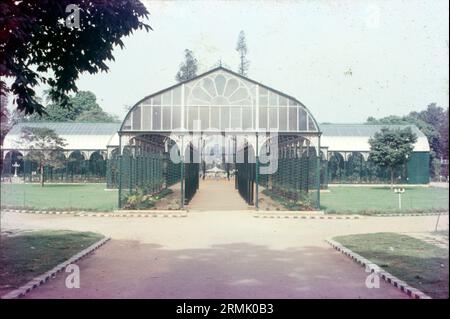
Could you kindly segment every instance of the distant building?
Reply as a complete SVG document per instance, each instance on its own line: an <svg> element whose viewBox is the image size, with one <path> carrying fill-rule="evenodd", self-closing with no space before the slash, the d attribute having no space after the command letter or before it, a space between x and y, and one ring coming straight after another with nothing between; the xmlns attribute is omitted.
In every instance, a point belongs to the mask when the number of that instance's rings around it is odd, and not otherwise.
<svg viewBox="0 0 450 319"><path fill-rule="evenodd" d="M406 166L398 168L396 172L397 180L404 183L415 184L424 184L429 183L429 168L430 148L426 137L415 125L379 125L357 124L321 124L322 137L321 141L322 153L327 162L327 168L326 179L322 183L371 183L389 181L389 173L385 170L376 167L368 161L370 150L369 139L383 128L400 129L410 127L412 131L417 137L413 152L408 159Z"/></svg>
<svg viewBox="0 0 450 319"><path fill-rule="evenodd" d="M66 145L62 153L66 161L65 167L56 169L46 168L46 180L67 182L80 181L104 181L106 174L106 160L108 156L108 150L112 150L118 147L118 141L117 132L121 123L82 123L64 122L60 123L50 122L37 122L35 123L20 123L13 126L6 136L2 148L2 155L3 163L2 178L9 177L14 173L13 163L19 163L18 175L23 177L24 181L31 181L39 177L32 178L37 169L37 165L25 159L29 151L21 139L22 127L45 127L54 130L59 136L65 140Z"/></svg>

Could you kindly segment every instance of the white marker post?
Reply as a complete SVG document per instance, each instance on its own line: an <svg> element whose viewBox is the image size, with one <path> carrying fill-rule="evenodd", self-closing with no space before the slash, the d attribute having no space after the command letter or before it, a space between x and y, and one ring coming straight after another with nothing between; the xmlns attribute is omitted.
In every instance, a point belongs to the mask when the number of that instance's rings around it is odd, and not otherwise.
<svg viewBox="0 0 450 319"><path fill-rule="evenodd" d="M395 187L394 192L398 194L398 198L399 208L400 211L402 209L402 205L400 204L402 204L401 199L402 194L406 191L405 190L404 188L396 188Z"/></svg>

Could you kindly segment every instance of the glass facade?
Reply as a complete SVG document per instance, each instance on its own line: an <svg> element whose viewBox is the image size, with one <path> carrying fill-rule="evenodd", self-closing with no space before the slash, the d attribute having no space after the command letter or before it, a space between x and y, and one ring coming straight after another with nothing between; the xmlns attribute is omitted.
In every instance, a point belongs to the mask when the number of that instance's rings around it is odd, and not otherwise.
<svg viewBox="0 0 450 319"><path fill-rule="evenodd" d="M144 100L131 110L124 121L121 131L150 131L161 132L183 131L232 130L243 131L276 130L282 132L319 132L317 124L306 108L297 101L271 89L238 76L221 68L196 79L180 84Z"/></svg>

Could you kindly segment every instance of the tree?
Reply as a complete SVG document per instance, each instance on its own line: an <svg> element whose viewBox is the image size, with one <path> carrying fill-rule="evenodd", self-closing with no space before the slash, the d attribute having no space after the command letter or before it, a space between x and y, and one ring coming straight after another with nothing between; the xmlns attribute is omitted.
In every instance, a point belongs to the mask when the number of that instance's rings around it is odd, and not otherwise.
<svg viewBox="0 0 450 319"><path fill-rule="evenodd" d="M93 122L97 123L108 122L119 122L119 118L117 116L109 114L100 109L96 109L94 110L88 110L83 112L76 118L76 122Z"/></svg>
<svg viewBox="0 0 450 319"><path fill-rule="evenodd" d="M101 107L97 104L95 93L88 91L79 91L72 97L70 97L70 104L72 105L64 110L68 112L68 119L72 121L77 121L77 118L84 112L95 110L102 111ZM64 121L64 118L54 118L53 121ZM57 106L52 105L53 110L61 109ZM51 112L56 116L58 113ZM45 119L45 116L42 117Z"/></svg>
<svg viewBox="0 0 450 319"><path fill-rule="evenodd" d="M446 159L449 159L449 109L447 108L444 115L444 120L440 128L441 142L441 156Z"/></svg>
<svg viewBox="0 0 450 319"><path fill-rule="evenodd" d="M36 98L34 87L40 84L46 84L50 86L50 98L60 106L65 107L70 105L68 93L77 91L76 81L80 73L86 72L93 74L110 69L104 62L114 60L112 53L115 46L125 47L121 38L130 34L135 30L139 29L152 30L141 20L148 17L148 12L144 5L138 0L107 1L101 0L44 0L26 1L4 0L0 4L0 77L10 77L14 79L11 87L7 87L6 82L0 80L0 92L11 91L14 95L18 110L23 111L27 114L44 113L43 106ZM80 26L69 26L66 21L72 21L65 8L71 9L73 14L79 14ZM75 10L74 5L80 10Z"/></svg>
<svg viewBox="0 0 450 319"><path fill-rule="evenodd" d="M447 116L443 109L435 104L437 103L432 103L427 106L427 109L419 112L411 112L405 116L388 116L383 118L377 119L373 117L369 117L366 122L368 124L398 124L403 125L412 124L418 127L424 134L426 136L431 149L430 154L430 173L432 177L440 174L436 170L436 163L440 157L442 157L446 147L448 148L442 138L442 129L448 122L448 112Z"/></svg>
<svg viewBox="0 0 450 319"><path fill-rule="evenodd" d="M449 167L448 163L449 157L449 109L447 108L446 112L445 110L444 120L440 128L441 142L440 147L441 145L441 152L440 152L442 159L448 160L446 161L448 162L440 167L440 175L449 177Z"/></svg>
<svg viewBox="0 0 450 319"><path fill-rule="evenodd" d="M391 185L391 189L393 188L394 180L394 169L397 167L406 163L407 159L413 151L414 145L417 140L417 136L410 130L412 129L408 127L404 129L390 129L384 128L379 132L375 133L373 137L369 139L370 149L369 160L370 160L380 167L390 169Z"/></svg>
<svg viewBox="0 0 450 319"><path fill-rule="evenodd" d="M0 145L4 144L3 143L4 138L8 132L10 128L10 119L11 115L10 112L7 107L7 97L2 95L0 97Z"/></svg>
<svg viewBox="0 0 450 319"><path fill-rule="evenodd" d="M236 51L238 51L240 59L240 61L238 73L244 76L247 76L247 72L249 67L249 62L246 57L247 55L248 50L247 48L246 39L244 31L240 31L236 48Z"/></svg>
<svg viewBox="0 0 450 319"><path fill-rule="evenodd" d="M60 155L63 148L66 145L65 140L51 129L38 127L28 127L26 126L22 128L21 137L29 152L25 157L28 160L37 162L40 173L40 178L41 186L44 187L44 167L47 166L55 168L62 167L64 162Z"/></svg>
<svg viewBox="0 0 450 319"><path fill-rule="evenodd" d="M180 64L179 69L179 70L176 75L176 81L181 82L186 81L193 78L197 76L198 66L198 62L196 58L194 56L192 51L186 48L184 52L185 56L185 61Z"/></svg>
<svg viewBox="0 0 450 319"><path fill-rule="evenodd" d="M73 122L114 122L118 121L117 117L104 112L97 102L95 94L89 91L79 91L72 97L70 97L70 106L63 108L57 103L49 103L45 108L45 114L41 115L35 113L27 118L27 122L64 122L68 121Z"/></svg>

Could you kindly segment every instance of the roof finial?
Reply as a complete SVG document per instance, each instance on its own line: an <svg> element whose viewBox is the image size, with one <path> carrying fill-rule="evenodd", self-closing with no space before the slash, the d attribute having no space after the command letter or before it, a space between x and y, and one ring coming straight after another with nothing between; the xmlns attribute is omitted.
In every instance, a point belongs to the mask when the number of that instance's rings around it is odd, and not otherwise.
<svg viewBox="0 0 450 319"><path fill-rule="evenodd" d="M214 63L213 67L216 68L229 68L225 62L224 63L220 57L219 61L218 59L217 62Z"/></svg>

